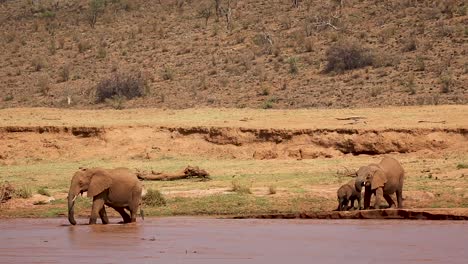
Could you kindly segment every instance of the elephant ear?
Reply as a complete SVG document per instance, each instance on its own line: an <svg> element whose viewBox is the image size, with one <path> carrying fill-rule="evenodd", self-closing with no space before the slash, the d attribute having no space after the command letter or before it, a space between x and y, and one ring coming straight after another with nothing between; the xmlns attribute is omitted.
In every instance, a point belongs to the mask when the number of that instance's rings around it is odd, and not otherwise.
<svg viewBox="0 0 468 264"><path fill-rule="evenodd" d="M112 179L109 173L106 172L102 170L97 170L97 171L93 173L89 186L87 193L88 198L89 197L93 197L99 194L110 187L112 184Z"/></svg>
<svg viewBox="0 0 468 264"><path fill-rule="evenodd" d="M374 172L371 182L371 189L374 190L378 188L383 187L387 180L383 171L379 169Z"/></svg>

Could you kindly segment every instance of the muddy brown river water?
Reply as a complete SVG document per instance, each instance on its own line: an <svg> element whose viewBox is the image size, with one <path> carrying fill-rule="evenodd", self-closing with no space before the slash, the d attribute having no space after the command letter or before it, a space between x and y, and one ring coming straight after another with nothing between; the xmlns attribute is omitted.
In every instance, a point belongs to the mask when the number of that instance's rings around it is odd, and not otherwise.
<svg viewBox="0 0 468 264"><path fill-rule="evenodd" d="M178 218L149 218L132 225L84 225L70 226L66 219L0 219L0 263L204 263L389 263L468 263L468 221L416 221L394 220L269 220L251 219L239 220L204 218ZM87 219L79 219L79 223L85 223ZM110 222L118 222L117 218Z"/></svg>

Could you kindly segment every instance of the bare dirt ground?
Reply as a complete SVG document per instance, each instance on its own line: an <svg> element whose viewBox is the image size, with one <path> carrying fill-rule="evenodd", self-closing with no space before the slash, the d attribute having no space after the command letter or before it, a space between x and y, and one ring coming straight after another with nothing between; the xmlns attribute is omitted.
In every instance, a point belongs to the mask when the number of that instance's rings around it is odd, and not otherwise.
<svg viewBox="0 0 468 264"><path fill-rule="evenodd" d="M162 110L146 109L116 111L62 110L41 108L33 109L0 109L0 142L0 162L3 166L0 177L21 189L27 188L34 197L25 199L16 197L2 205L2 217L21 216L55 216L67 213L65 200L70 177L80 166L126 167L150 171L177 172L189 165L199 166L210 173L212 181L187 180L168 182L144 182L146 189L154 188L160 190L168 200L167 206L145 209L151 215L248 215L255 214L298 213L308 211L329 211L336 208L336 189L348 179L342 175L365 164L378 161L384 155L392 155L401 161L406 171L404 199L405 207L412 208L468 207L467 128L467 106L439 106L370 109L330 110L276 110L272 111L227 109ZM89 200L82 199L78 214L87 215L89 208ZM243 185L249 193L245 194L233 191L233 185Z"/></svg>
<svg viewBox="0 0 468 264"><path fill-rule="evenodd" d="M362 221L350 220L346 221L326 220L238 220L187 218L155 218L128 225L85 225L69 226L65 219L7 219L0 222L0 232L5 243L0 243L0 263L61 263L65 262L82 263L115 263L123 259L132 263L166 262L175 263L280 263L291 261L298 263L308 263L312 260L321 263L334 263L338 262L361 263L375 260L381 263L465 263L468 256L465 245L468 238L468 223L460 221L380 221L370 220ZM28 254L24 254L24 248L28 248Z"/></svg>

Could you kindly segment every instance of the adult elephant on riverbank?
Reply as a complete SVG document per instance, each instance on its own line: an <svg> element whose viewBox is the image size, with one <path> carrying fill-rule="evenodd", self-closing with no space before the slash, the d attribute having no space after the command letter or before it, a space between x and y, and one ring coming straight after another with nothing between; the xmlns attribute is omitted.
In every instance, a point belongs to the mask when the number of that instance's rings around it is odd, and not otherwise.
<svg viewBox="0 0 468 264"><path fill-rule="evenodd" d="M404 176L404 169L396 159L389 157L384 157L379 164L370 164L370 165L361 167L357 172L357 177L355 182L356 186L365 186L364 205L364 209L370 209L371 194L375 194L375 198L374 209L380 209L380 203L383 197L388 203L390 207L395 207L395 203L390 195L396 193L398 208L402 208L402 195Z"/></svg>
<svg viewBox="0 0 468 264"><path fill-rule="evenodd" d="M141 202L142 192L142 186L137 177L133 172L126 168L107 169L97 168L92 168L88 169L81 169L75 173L72 179L68 195L68 216L69 222L73 225L77 224L74 218L74 205L76 197L86 191L88 196L93 198L91 214L89 224L96 224L97 217L100 216L103 224L109 223L104 204L116 210L122 217L124 223L136 222L136 214ZM130 215L124 210L126 209L130 211Z"/></svg>

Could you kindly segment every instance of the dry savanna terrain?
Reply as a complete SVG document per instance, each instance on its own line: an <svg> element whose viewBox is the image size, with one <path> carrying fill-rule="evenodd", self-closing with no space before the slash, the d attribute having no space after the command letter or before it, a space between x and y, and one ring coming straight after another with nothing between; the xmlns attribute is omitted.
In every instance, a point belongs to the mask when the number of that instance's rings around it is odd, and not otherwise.
<svg viewBox="0 0 468 264"><path fill-rule="evenodd" d="M365 164L378 162L384 155L391 155L400 161L407 173L403 193L405 208L468 208L468 106L456 106L392 107L382 108L297 110L253 109L218 109L208 108L177 110L151 109L107 110L82 110L39 108L13 108L0 110L0 182L7 182L14 187L13 198L1 204L0 217L64 216L67 211L66 198L71 177L78 168L99 166L109 168L123 166L142 173L158 172L175 173L190 165L205 169L210 175L211 180L187 179L172 181L144 181L145 190L159 190L163 197L145 202L144 209L147 215L241 215L329 211L337 208L336 189L351 179L345 175ZM85 216L89 214L91 199L85 197L77 199L77 215Z"/></svg>
<svg viewBox="0 0 468 264"><path fill-rule="evenodd" d="M260 108L332 108L453 104L464 104L468 103L467 78L467 3L463 0L399 0L389 1L367 0L196 0L131 1L127 0L36 0L1 0L0 8L0 108L18 107L115 108L153 107L174 109L203 107Z"/></svg>

